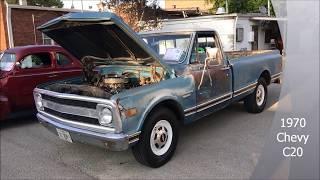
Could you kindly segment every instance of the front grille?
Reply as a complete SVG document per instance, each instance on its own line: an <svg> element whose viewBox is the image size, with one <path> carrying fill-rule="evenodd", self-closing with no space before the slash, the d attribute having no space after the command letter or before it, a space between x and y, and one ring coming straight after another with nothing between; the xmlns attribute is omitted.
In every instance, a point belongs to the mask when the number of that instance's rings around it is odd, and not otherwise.
<svg viewBox="0 0 320 180"><path fill-rule="evenodd" d="M86 117L75 115L63 113L57 111L44 107L44 110L45 112L55 116L63 118L69 120L73 121L86 123L96 125L100 125L98 121L98 119Z"/></svg>
<svg viewBox="0 0 320 180"><path fill-rule="evenodd" d="M94 102L89 102L80 100L72 99L68 99L60 98L52 96L45 94L41 94L43 101L44 108L44 112L67 120L84 123L95 125L100 125L98 119L96 112L96 107L98 103Z"/></svg>
<svg viewBox="0 0 320 180"><path fill-rule="evenodd" d="M94 109L96 109L97 103L91 102L82 101L78 100L64 99L59 98L51 96L44 94L42 94L42 99L54 102L60 104L73 106L89 108Z"/></svg>

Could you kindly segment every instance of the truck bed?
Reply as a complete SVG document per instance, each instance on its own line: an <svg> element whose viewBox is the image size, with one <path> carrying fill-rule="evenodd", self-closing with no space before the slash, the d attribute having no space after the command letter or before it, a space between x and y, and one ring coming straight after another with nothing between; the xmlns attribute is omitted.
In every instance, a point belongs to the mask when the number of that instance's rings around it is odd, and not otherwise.
<svg viewBox="0 0 320 180"><path fill-rule="evenodd" d="M267 70L271 77L281 72L281 56L279 52L275 50L259 50L257 51L228 52L226 53L229 57L229 61L232 66L233 71L234 75L234 85L234 91L236 91L249 86L255 84L262 73Z"/></svg>
<svg viewBox="0 0 320 180"><path fill-rule="evenodd" d="M256 50L252 51L228 51L224 53L229 57L229 60L237 60L241 57L250 56L258 55L260 54L271 53L275 51L273 50Z"/></svg>

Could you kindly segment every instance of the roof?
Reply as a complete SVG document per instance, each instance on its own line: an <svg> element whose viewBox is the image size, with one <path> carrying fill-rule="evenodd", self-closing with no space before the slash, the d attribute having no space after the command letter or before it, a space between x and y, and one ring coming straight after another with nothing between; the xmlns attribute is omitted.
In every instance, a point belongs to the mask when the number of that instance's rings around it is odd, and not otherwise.
<svg viewBox="0 0 320 180"><path fill-rule="evenodd" d="M249 13L245 14L239 13L230 13L232 14L227 14L211 15L201 16L185 18L170 19L166 19L165 22L169 22L174 21L172 22L179 21L191 20L204 19L208 19L225 18L236 18L234 17L246 18L254 20L275 20L280 19L275 17L270 17L264 14L258 13Z"/></svg>
<svg viewBox="0 0 320 180"><path fill-rule="evenodd" d="M81 12L81 10L74 9L60 8L47 7L35 6L22 5L12 4L8 4L8 8L15 9L20 9L37 10L52 11L69 12Z"/></svg>
<svg viewBox="0 0 320 180"><path fill-rule="evenodd" d="M203 32L212 31L216 32L216 30L212 28L202 28L197 27L193 28L186 28L188 29L183 28L179 28L165 29L152 31L142 32L139 33L140 35L153 34L170 33L172 33L179 32L177 33L190 32Z"/></svg>
<svg viewBox="0 0 320 180"><path fill-rule="evenodd" d="M20 52L19 53L32 50L34 49L46 51L58 50L62 50L63 48L59 46L55 45L29 45L25 46L18 46L5 50L7 52L12 53L16 53Z"/></svg>
<svg viewBox="0 0 320 180"><path fill-rule="evenodd" d="M257 20L260 21L258 20L271 21L286 21L286 18L280 17L252 17L249 19L253 20Z"/></svg>

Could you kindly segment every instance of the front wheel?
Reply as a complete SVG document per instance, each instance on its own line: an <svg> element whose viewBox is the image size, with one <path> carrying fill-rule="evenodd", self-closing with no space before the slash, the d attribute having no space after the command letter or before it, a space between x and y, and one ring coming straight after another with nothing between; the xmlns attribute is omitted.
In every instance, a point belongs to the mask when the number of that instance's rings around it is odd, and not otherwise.
<svg viewBox="0 0 320 180"><path fill-rule="evenodd" d="M244 105L247 111L251 113L259 113L263 111L266 105L267 99L267 84L264 78L260 78L258 81L257 85L253 93L247 96L244 100Z"/></svg>
<svg viewBox="0 0 320 180"><path fill-rule="evenodd" d="M176 148L177 143L178 139L178 124L176 116L174 115L172 111L166 108L159 108L154 111L146 120L146 122L141 133L139 142L132 148L133 153L137 161L147 166L155 168L159 167L163 165L170 160L173 155Z"/></svg>

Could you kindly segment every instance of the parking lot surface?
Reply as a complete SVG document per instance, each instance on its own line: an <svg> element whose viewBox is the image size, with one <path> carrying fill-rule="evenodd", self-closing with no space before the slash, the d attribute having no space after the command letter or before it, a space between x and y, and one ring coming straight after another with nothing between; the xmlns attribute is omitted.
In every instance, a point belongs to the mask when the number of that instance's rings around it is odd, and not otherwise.
<svg viewBox="0 0 320 180"><path fill-rule="evenodd" d="M206 178L207 179L217 178L230 179L236 179L249 178L258 160L271 126L276 109L281 87L280 85L271 85L269 88L268 101L266 110L259 114L250 114L245 111L242 103L236 103L223 110L220 111L189 125L182 127L177 149L171 161L162 167L154 169L140 165L134 158L130 150L122 152L112 152L89 145L64 142L52 134L39 124L34 116L1 122L1 179L12 179L25 178L32 179L36 178L40 179L49 178L96 179L179 179L183 178L194 179Z"/></svg>

